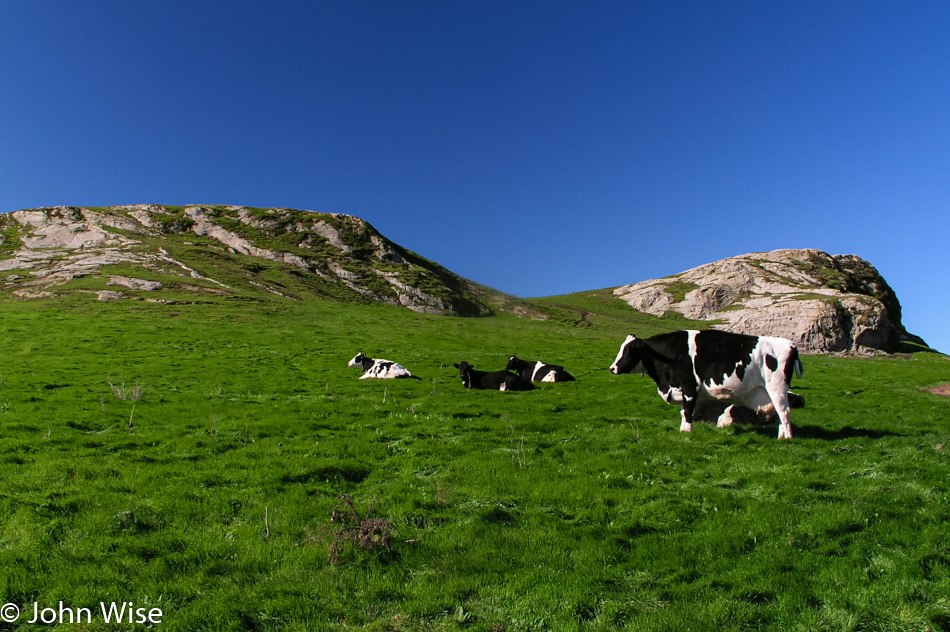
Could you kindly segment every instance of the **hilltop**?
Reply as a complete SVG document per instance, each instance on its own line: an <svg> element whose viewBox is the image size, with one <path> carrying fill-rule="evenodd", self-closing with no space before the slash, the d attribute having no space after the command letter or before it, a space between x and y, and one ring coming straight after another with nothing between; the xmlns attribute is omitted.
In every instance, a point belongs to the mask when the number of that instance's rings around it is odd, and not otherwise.
<svg viewBox="0 0 950 632"><path fill-rule="evenodd" d="M787 249L763 253L752 253L716 261L672 276L619 287L613 293L638 311L658 315L674 312L691 319L709 321L713 327L758 335L772 335L788 338L810 353L851 352L876 349L890 352L928 348L923 340L906 331L901 321L901 307L896 294L872 264L854 255L833 255L813 249Z"/></svg>
<svg viewBox="0 0 950 632"><path fill-rule="evenodd" d="M417 312L468 316L487 315L512 298L463 278L441 266L385 238L366 221L350 215L277 208L193 205L187 206L129 205L98 208L58 207L22 210L0 216L0 289L22 298L44 298L79 292L94 293L99 300L137 299L158 302L196 302L215 297L236 300L257 300L276 296L294 300L322 298L355 303L379 302L402 306Z"/></svg>

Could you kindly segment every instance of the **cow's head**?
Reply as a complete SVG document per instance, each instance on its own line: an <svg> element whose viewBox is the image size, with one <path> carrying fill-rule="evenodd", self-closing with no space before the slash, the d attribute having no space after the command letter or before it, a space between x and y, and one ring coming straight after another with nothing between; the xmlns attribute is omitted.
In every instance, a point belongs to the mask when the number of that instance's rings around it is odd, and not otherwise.
<svg viewBox="0 0 950 632"><path fill-rule="evenodd" d="M361 367L365 371L369 369L373 365L374 361L373 359L366 356L360 352L348 363L348 366L355 367Z"/></svg>
<svg viewBox="0 0 950 632"><path fill-rule="evenodd" d="M615 360L609 369L613 374L640 373L644 373L643 358L643 352L644 344L642 340L638 339L633 335L628 335L622 344Z"/></svg>
<svg viewBox="0 0 950 632"><path fill-rule="evenodd" d="M467 388L470 388L470 381L471 377L470 372L474 367L467 362L463 361L452 366L459 369L459 374L464 386Z"/></svg>
<svg viewBox="0 0 950 632"><path fill-rule="evenodd" d="M505 369L508 370L517 370L520 368L519 366L523 361L516 356L511 356L508 360Z"/></svg>

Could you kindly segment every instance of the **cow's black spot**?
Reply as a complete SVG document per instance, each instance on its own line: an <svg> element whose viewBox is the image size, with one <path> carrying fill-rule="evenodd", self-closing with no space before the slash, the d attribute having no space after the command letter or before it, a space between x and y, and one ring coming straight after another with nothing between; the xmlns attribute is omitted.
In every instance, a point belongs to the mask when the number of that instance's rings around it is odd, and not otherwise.
<svg viewBox="0 0 950 632"><path fill-rule="evenodd" d="M791 384L792 379L795 372L795 367L798 362L798 350L793 346L786 360L784 371L786 384Z"/></svg>
<svg viewBox="0 0 950 632"><path fill-rule="evenodd" d="M765 358L766 365L770 371L776 371L778 367L778 361L775 357L768 353Z"/></svg>
<svg viewBox="0 0 950 632"><path fill-rule="evenodd" d="M737 367L750 365L752 361L752 353L759 341L758 337L715 330L705 330L696 334L696 352L695 365L697 374L702 381L708 384L723 384L727 376L737 372Z"/></svg>

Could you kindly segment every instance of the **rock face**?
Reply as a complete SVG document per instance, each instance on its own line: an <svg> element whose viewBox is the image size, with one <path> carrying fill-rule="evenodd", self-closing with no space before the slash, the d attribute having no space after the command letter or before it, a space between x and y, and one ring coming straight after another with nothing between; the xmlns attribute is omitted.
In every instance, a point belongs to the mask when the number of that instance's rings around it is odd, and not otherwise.
<svg viewBox="0 0 950 632"><path fill-rule="evenodd" d="M492 312L488 301L498 302L504 296L477 285L386 239L367 222L353 216L286 209L262 209L233 206L184 206L133 205L102 208L54 207L0 214L0 288L22 298L43 298L70 291L94 293L101 301L134 298L162 303L166 299L140 297L137 293L167 293L209 295L245 298L266 295L299 300L312 296L347 301L376 301L403 306L418 312L460 315L484 315ZM125 287L132 294L106 289L106 285Z"/></svg>
<svg viewBox="0 0 950 632"><path fill-rule="evenodd" d="M809 249L746 254L704 265L670 277L619 287L613 293L639 311L660 315L672 310L692 319L715 321L714 328L757 335L781 336L792 340L804 351L813 353L856 352L871 348L894 353L906 342L926 346L922 340L906 332L901 322L901 308L895 293L871 264L853 255L833 255Z"/></svg>

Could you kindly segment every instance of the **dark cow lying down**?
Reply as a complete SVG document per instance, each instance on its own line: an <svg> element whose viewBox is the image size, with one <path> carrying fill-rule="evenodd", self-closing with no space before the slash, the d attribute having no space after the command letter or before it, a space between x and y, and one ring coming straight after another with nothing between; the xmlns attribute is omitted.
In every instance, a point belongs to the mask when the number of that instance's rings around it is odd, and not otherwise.
<svg viewBox="0 0 950 632"><path fill-rule="evenodd" d="M463 360L462 362L453 366L459 369L459 374L466 389L487 389L505 391L527 391L535 388L533 384L519 376L506 370L488 372L475 370L473 366Z"/></svg>
<svg viewBox="0 0 950 632"><path fill-rule="evenodd" d="M563 366L546 364L542 362L528 361L519 359L517 356L511 356L508 361L505 368L508 370L513 370L519 373L523 379L532 382L558 382L575 381L575 378L565 370Z"/></svg>
<svg viewBox="0 0 950 632"><path fill-rule="evenodd" d="M625 339L610 370L613 374L630 373L646 373L656 382L659 394L668 403L681 403L681 431L690 431L698 398L721 400L758 411L773 407L779 419L778 438L791 438L788 390L793 374L801 377L803 371L796 346L784 338L753 336L713 330L675 332L641 340L632 335ZM722 427L731 424L733 406L728 406L719 418L717 426Z"/></svg>
<svg viewBox="0 0 950 632"><path fill-rule="evenodd" d="M359 379L378 378L384 379L407 378L412 377L411 373L406 369L397 363L389 360L369 358L359 352L355 357L348 362L349 367L361 366L363 373Z"/></svg>

